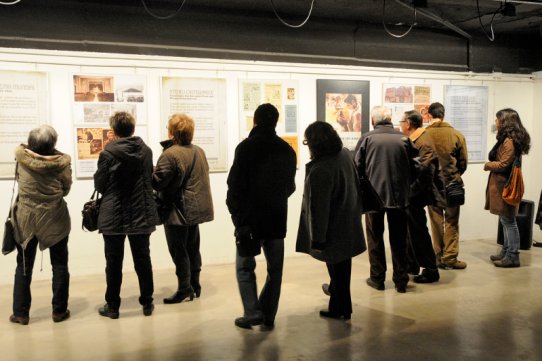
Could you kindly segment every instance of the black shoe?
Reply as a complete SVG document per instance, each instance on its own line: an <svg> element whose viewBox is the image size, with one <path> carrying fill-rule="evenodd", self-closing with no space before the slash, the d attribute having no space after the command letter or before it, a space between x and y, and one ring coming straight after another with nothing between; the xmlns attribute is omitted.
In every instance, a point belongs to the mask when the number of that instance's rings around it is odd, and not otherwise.
<svg viewBox="0 0 542 361"><path fill-rule="evenodd" d="M192 286L192 287L194 291L195 298L199 298L201 294L201 286L197 287Z"/></svg>
<svg viewBox="0 0 542 361"><path fill-rule="evenodd" d="M321 310L319 313L321 317L323 317L341 320L341 319L346 321L351 319L351 314L347 314L345 315L336 313L326 310Z"/></svg>
<svg viewBox="0 0 542 361"><path fill-rule="evenodd" d="M17 323L23 325L28 325L29 321L29 317L27 316L18 316L12 315L9 317L9 321L13 323Z"/></svg>
<svg viewBox="0 0 542 361"><path fill-rule="evenodd" d="M152 303L148 303L150 304L143 305L143 314L146 316L151 316L153 312L154 308L154 304Z"/></svg>
<svg viewBox="0 0 542 361"><path fill-rule="evenodd" d="M183 291L179 291L175 292L172 296L163 299L164 304L173 304L180 303L186 299L187 297L191 302L194 298L194 291L190 288L189 290Z"/></svg>
<svg viewBox="0 0 542 361"><path fill-rule="evenodd" d="M322 285L322 290L325 295L330 296L329 284L325 283L323 284Z"/></svg>
<svg viewBox="0 0 542 361"><path fill-rule="evenodd" d="M414 277L413 280L416 283L424 284L425 283L431 283L438 282L440 278L440 276L438 270L434 270L424 269L420 275Z"/></svg>
<svg viewBox="0 0 542 361"><path fill-rule="evenodd" d="M401 284L399 285L395 285L395 288L398 293L406 293L407 285L405 284Z"/></svg>
<svg viewBox="0 0 542 361"><path fill-rule="evenodd" d="M99 313L101 316L108 317L111 319L118 319L119 317L119 311L120 310L111 308L108 304L103 305L105 306L99 308Z"/></svg>
<svg viewBox="0 0 542 361"><path fill-rule="evenodd" d="M69 318L70 316L70 310L67 309L65 312L59 313L52 313L52 320L56 323L61 322Z"/></svg>
<svg viewBox="0 0 542 361"><path fill-rule="evenodd" d="M511 260L511 259L506 257L501 260L498 260L494 262L494 264L496 267L507 268L511 268L520 267L520 264L519 259L515 260Z"/></svg>
<svg viewBox="0 0 542 361"><path fill-rule="evenodd" d="M235 320L235 325L238 327L246 329L250 329L253 327L251 326L260 325L263 323L263 318L254 318L240 317L236 319Z"/></svg>
<svg viewBox="0 0 542 361"><path fill-rule="evenodd" d="M385 289L384 282L377 282L373 280L373 279L369 277L366 281L367 285L377 290L382 291Z"/></svg>
<svg viewBox="0 0 542 361"><path fill-rule="evenodd" d="M274 329L274 321L266 320L264 320L260 327L260 330L263 331L270 331Z"/></svg>

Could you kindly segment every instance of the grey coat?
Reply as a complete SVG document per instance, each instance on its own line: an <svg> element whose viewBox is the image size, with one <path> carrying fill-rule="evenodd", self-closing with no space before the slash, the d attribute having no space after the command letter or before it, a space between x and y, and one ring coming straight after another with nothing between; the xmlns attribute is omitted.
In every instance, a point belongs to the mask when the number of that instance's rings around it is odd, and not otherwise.
<svg viewBox="0 0 542 361"><path fill-rule="evenodd" d="M164 223L168 225L194 225L214 220L214 212L210 185L209 168L204 151L199 147L193 144L185 146L174 144L170 141L161 142L165 149L160 156L153 173L153 179L152 183L155 190L160 191L163 199L171 199L178 205L182 204L183 214L188 224L179 224L173 215Z"/></svg>
<svg viewBox="0 0 542 361"><path fill-rule="evenodd" d="M309 162L306 166L305 184L296 247L297 252L307 253L319 260L334 264L353 257L365 251L366 247L361 222L361 200L358 192L359 182L351 155L348 150L344 149L335 156L326 156ZM322 252L317 251L312 248L315 242L323 246Z"/></svg>
<svg viewBox="0 0 542 361"><path fill-rule="evenodd" d="M71 229L70 217L64 197L69 193L72 184L71 169L71 159L69 155L58 152L57 154L49 156L42 156L21 145L16 148L15 155L18 164L18 200L16 204L15 220L16 238L18 242L24 249L33 237L37 238L41 250L51 247L68 236Z"/></svg>

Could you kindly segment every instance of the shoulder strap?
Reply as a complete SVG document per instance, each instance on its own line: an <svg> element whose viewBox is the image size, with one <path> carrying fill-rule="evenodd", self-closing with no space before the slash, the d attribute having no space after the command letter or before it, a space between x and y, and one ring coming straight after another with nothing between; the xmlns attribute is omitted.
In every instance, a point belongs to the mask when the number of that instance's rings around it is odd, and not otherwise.
<svg viewBox="0 0 542 361"><path fill-rule="evenodd" d="M12 213L14 196L15 190L16 182L18 178L18 163L16 160L15 172L14 177L14 181L12 189L12 194L10 203L10 207L8 215L8 218L11 218Z"/></svg>

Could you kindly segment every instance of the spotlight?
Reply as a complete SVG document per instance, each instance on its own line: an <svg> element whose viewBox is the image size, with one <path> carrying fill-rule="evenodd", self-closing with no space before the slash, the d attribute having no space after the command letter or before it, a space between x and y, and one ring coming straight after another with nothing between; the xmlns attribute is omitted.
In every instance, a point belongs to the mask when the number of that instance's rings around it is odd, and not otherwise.
<svg viewBox="0 0 542 361"><path fill-rule="evenodd" d="M506 2L503 7L501 11L500 10L501 15L508 17L515 17L516 15L516 8L514 4Z"/></svg>

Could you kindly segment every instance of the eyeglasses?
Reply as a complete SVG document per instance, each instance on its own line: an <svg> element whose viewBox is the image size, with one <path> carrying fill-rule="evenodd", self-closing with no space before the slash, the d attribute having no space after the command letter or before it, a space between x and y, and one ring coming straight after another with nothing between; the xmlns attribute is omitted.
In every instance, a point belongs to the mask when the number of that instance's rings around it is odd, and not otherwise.
<svg viewBox="0 0 542 361"><path fill-rule="evenodd" d="M302 142L303 145L308 145L308 142L305 138Z"/></svg>
<svg viewBox="0 0 542 361"><path fill-rule="evenodd" d="M406 120L400 120L399 123L405 123L408 121Z"/></svg>

